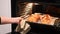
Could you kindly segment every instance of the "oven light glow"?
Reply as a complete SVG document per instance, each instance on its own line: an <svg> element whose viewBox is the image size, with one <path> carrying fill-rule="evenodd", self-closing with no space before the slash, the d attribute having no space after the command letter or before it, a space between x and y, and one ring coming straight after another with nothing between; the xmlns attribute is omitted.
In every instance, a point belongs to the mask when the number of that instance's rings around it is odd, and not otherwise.
<svg viewBox="0 0 60 34"><path fill-rule="evenodd" d="M39 5L39 3L34 3L34 5Z"/></svg>
<svg viewBox="0 0 60 34"><path fill-rule="evenodd" d="M24 11L25 11L25 15L33 13L32 12L33 3L28 3L25 8Z"/></svg>

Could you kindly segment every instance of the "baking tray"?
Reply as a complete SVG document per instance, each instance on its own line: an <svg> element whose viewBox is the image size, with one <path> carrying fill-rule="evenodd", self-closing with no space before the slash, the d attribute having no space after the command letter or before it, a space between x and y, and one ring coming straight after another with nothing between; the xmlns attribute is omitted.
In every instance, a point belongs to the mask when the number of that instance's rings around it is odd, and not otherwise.
<svg viewBox="0 0 60 34"><path fill-rule="evenodd" d="M26 34L44 34L55 33L59 33L60 31L60 27L52 26L52 25L40 24L32 22L28 22L26 23L30 24L31 30Z"/></svg>

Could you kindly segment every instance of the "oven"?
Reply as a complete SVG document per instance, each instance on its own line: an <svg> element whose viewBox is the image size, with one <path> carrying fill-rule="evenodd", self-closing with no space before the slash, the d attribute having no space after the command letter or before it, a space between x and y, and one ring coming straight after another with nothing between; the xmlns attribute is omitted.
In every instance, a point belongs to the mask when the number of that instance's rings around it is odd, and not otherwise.
<svg viewBox="0 0 60 34"><path fill-rule="evenodd" d="M34 14L34 13L48 14L54 17L60 18L60 1L59 0L38 0L38 1L37 0L11 0L11 10L12 10L12 13L11 14L12 14L12 17L19 17L25 13L24 10L25 9L27 3L28 4L28 3L33 3L33 6L32 6L31 10L28 9L29 11L32 11L32 14ZM60 32L60 27L52 26L52 25L46 25L46 24L37 24L37 23L33 23L34 22L30 23L30 22L26 22L30 24L31 27L31 30L27 34L45 34L45 33L52 33L53 32L53 33L56 33L56 32L58 33L58 32ZM15 29L16 29L17 24L12 24L12 32L14 32ZM27 10L27 9L26 9ZM31 12L30 13L31 13Z"/></svg>

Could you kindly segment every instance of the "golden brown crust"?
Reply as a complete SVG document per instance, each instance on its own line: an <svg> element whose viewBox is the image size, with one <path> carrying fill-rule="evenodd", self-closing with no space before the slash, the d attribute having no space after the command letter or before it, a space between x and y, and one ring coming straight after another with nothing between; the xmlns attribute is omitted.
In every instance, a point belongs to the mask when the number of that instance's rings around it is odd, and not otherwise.
<svg viewBox="0 0 60 34"><path fill-rule="evenodd" d="M29 17L28 17L27 21L32 22L36 22L34 23L40 22L38 23L50 25L52 21L52 17L48 14L41 15L39 14L33 14Z"/></svg>
<svg viewBox="0 0 60 34"><path fill-rule="evenodd" d="M30 22L37 22L39 20L40 16L36 14L32 14L30 17L29 16L27 20Z"/></svg>
<svg viewBox="0 0 60 34"><path fill-rule="evenodd" d="M46 15L48 14L44 15L44 18L43 16L41 20L42 24L49 24L51 22L51 18L50 15Z"/></svg>

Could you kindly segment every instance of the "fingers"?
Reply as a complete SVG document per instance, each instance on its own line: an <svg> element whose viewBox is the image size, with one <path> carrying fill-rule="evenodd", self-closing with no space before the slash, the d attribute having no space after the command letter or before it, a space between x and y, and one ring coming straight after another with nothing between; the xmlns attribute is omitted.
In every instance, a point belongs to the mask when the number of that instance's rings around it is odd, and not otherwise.
<svg viewBox="0 0 60 34"><path fill-rule="evenodd" d="M30 16L31 15L25 15L27 16L23 15L25 16L17 17L18 19L18 24L20 24L22 20L24 20Z"/></svg>

